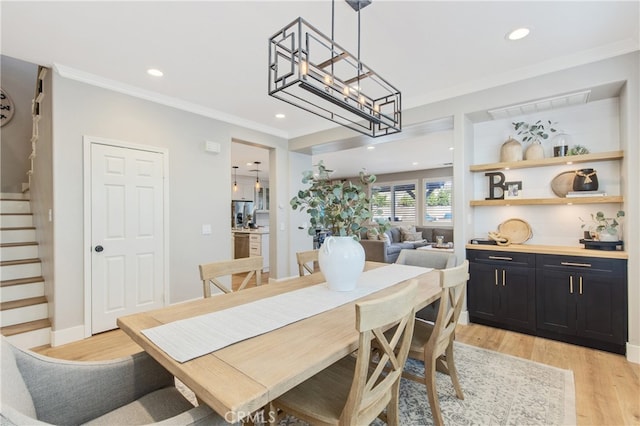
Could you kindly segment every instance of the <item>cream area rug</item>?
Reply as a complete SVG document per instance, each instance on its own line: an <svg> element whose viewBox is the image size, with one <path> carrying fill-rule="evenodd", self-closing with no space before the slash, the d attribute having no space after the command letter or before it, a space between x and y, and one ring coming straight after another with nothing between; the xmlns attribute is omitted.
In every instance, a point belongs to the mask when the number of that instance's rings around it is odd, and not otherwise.
<svg viewBox="0 0 640 426"><path fill-rule="evenodd" d="M454 354L459 377L464 394L464 400L457 399L449 376L437 372L436 382L442 415L446 425L576 425L575 394L573 372L515 357L455 342ZM413 425L420 426L434 425L424 384L402 378L400 394L400 425L405 426ZM405 369L420 376L424 376L424 368L421 362L409 358ZM307 424L289 415L281 421L280 426L302 426ZM374 425L384 425L379 420Z"/></svg>

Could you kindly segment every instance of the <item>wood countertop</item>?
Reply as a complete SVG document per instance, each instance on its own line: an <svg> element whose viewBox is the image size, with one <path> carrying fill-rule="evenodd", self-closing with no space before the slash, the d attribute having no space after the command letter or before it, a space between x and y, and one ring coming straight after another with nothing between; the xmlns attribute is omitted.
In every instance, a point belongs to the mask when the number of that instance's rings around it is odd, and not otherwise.
<svg viewBox="0 0 640 426"><path fill-rule="evenodd" d="M256 234L269 234L269 230L267 229L262 228L258 228L256 229L232 229L232 233L237 233Z"/></svg>
<svg viewBox="0 0 640 426"><path fill-rule="evenodd" d="M502 252L514 252L540 254L579 256L619 259L628 259L628 253L625 251L613 251L586 249L581 246L557 246L545 245L523 244L513 244L505 246L478 244L466 244L464 248L474 250L484 250Z"/></svg>

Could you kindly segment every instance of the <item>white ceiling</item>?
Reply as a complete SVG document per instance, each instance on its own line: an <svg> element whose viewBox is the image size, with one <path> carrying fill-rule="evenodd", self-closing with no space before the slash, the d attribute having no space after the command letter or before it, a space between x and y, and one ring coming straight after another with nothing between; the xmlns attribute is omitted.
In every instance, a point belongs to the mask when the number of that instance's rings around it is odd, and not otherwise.
<svg viewBox="0 0 640 426"><path fill-rule="evenodd" d="M46 66L56 66L64 75L132 92L283 137L291 138L332 127L333 123L291 106L267 95L268 38L300 15L327 35L331 35L331 1L317 1L147 1L135 2L79 1L63 2L1 1L1 54ZM423 1L376 0L362 11L361 54L362 61L402 91L403 108L407 108L568 67L607 58L639 49L640 1L467 1ZM357 14L342 0L336 2L335 40L353 54L357 52ZM505 41L507 31L520 26L532 27L532 35L519 42ZM164 70L164 78L153 78L145 73L150 66ZM404 151L393 149L380 164L391 162ZM286 113L286 119L275 119L275 113ZM380 145L374 152L385 152Z"/></svg>

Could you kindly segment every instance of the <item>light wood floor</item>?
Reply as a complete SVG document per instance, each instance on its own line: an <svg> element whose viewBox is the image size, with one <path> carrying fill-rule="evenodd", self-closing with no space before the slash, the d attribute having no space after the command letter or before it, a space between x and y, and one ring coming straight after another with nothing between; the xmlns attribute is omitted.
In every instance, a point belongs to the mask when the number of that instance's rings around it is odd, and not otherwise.
<svg viewBox="0 0 640 426"><path fill-rule="evenodd" d="M565 369L573 370L575 379L577 419L578 425L640 425L640 365L627 362L623 356L479 325L473 324L468 326L458 325L456 337L461 342ZM116 358L141 351L141 348L120 330L114 330L84 340L53 348L44 347L36 350L40 353L53 357L70 360L103 360Z"/></svg>

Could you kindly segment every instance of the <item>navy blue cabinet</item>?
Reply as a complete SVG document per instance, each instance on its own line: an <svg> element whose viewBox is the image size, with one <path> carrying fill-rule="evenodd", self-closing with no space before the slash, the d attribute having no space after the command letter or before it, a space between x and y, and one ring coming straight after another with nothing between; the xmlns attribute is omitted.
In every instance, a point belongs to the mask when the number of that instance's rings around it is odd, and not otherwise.
<svg viewBox="0 0 640 426"><path fill-rule="evenodd" d="M470 265L470 278L467 288L467 302L470 321L483 324L609 351L624 354L627 337L627 260L580 256L554 255L471 249L466 252Z"/></svg>
<svg viewBox="0 0 640 426"><path fill-rule="evenodd" d="M498 326L515 331L534 332L536 328L535 315L535 254L509 253L490 251L470 250L467 256L470 262L470 279L467 287L468 295L468 308L471 321Z"/></svg>
<svg viewBox="0 0 640 426"><path fill-rule="evenodd" d="M537 273L536 287L537 325L541 335L552 337L559 335L566 341L620 353L624 353L627 336L627 281L626 277L627 261L620 259L607 259L584 257L545 255L536 255Z"/></svg>

